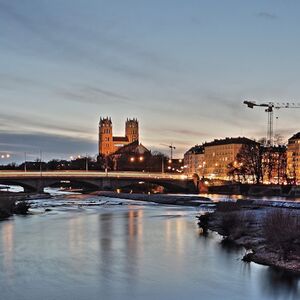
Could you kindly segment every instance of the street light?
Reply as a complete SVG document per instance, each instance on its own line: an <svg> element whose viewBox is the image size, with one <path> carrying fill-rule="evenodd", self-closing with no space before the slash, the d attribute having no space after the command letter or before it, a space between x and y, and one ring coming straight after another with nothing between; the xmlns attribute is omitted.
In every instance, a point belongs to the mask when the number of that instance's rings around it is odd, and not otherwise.
<svg viewBox="0 0 300 300"><path fill-rule="evenodd" d="M2 158L0 159L7 159L11 157L11 155L7 153L3 153L3 155L2 153L0 157Z"/></svg>

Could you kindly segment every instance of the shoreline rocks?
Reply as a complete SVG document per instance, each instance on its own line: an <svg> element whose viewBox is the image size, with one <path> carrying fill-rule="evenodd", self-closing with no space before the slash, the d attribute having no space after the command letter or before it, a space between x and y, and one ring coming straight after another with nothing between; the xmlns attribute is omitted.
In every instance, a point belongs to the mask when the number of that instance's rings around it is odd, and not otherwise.
<svg viewBox="0 0 300 300"><path fill-rule="evenodd" d="M294 274L300 275L300 211L297 209L288 208L260 207L253 205L244 206L237 203L222 203L217 205L217 208L215 212L198 216L199 224L205 234L210 230L216 232L223 236L223 240L245 248L247 252L243 259L246 262L253 262L290 272Z"/></svg>
<svg viewBox="0 0 300 300"><path fill-rule="evenodd" d="M14 215L15 214L24 215L28 214L28 211L30 207L30 204L26 201L30 199L26 199L26 195L17 193L0 193L0 221L5 220Z"/></svg>
<svg viewBox="0 0 300 300"><path fill-rule="evenodd" d="M214 205L210 198L199 196L188 196L172 194L131 194L125 193L105 192L96 192L95 194L99 196L107 197L112 198L116 198L132 200L141 201L152 202L160 204L171 205L195 206L206 205Z"/></svg>

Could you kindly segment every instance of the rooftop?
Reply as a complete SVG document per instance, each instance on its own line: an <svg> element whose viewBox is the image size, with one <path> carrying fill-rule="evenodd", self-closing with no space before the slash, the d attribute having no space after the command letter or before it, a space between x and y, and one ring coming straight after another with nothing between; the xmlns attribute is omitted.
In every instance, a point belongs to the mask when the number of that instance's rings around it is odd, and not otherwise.
<svg viewBox="0 0 300 300"><path fill-rule="evenodd" d="M189 149L186 153L187 154L203 154L204 152L204 146L202 145L195 145L195 146Z"/></svg>
<svg viewBox="0 0 300 300"><path fill-rule="evenodd" d="M255 141L245 137L237 137L231 138L227 137L224 139L216 139L213 141L212 142L204 143L204 147L215 146L221 145L236 144L251 144L256 143Z"/></svg>
<svg viewBox="0 0 300 300"><path fill-rule="evenodd" d="M300 139L300 132L299 132L295 134L288 140L299 139Z"/></svg>

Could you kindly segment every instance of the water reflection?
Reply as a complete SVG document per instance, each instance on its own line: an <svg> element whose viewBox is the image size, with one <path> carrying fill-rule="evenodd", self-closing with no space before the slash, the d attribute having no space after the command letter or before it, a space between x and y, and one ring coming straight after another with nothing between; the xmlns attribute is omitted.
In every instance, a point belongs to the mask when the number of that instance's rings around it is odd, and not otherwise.
<svg viewBox="0 0 300 300"><path fill-rule="evenodd" d="M113 270L112 266L114 265L114 259L113 242L115 237L113 229L113 213L104 213L99 215L99 228L100 226L99 235L99 254L101 262L100 269L101 274L102 272L102 279L106 280L110 280Z"/></svg>
<svg viewBox="0 0 300 300"><path fill-rule="evenodd" d="M208 236L203 237L199 231L195 217L195 211L184 207L161 207L123 206L117 207L93 208L69 211L63 210L53 214L23 218L16 217L12 220L0 223L1 236L0 241L0 281L1 299L10 300L20 299L25 300L44 300L87 299L91 300L104 299L120 299L124 300L141 299L198 299L202 297L209 300L230 299L238 299L253 300L282 299L286 300L299 298L299 279L282 277L268 268L251 263L247 264L240 261L245 250L233 248L221 243L221 238L217 234L209 232Z"/></svg>
<svg viewBox="0 0 300 300"><path fill-rule="evenodd" d="M69 255L72 257L77 258L72 261L72 266L76 272L77 272L81 271L84 265L84 258L82 255L86 246L85 243L85 237L86 231L85 233L84 219L80 216L76 216L74 217L69 219L68 222L68 233L67 237L68 239Z"/></svg>
<svg viewBox="0 0 300 300"><path fill-rule="evenodd" d="M13 277L14 271L13 265L14 255L14 223L10 221L3 222L1 233L2 235L2 247L1 252L3 269L2 269L5 273L8 280Z"/></svg>
<svg viewBox="0 0 300 300"><path fill-rule="evenodd" d="M261 289L265 294L273 299L300 299L299 282L299 276L292 275L282 271L271 268L266 268L266 270L260 274L261 280Z"/></svg>
<svg viewBox="0 0 300 300"><path fill-rule="evenodd" d="M144 253L143 232L143 217L144 217L142 208L135 210L131 210L125 214L124 219L125 237L124 242L125 244L123 249L125 255L123 263L124 269L124 274L131 276L126 276L127 283L129 289L134 287L138 279L140 266L139 263L142 259Z"/></svg>
<svg viewBox="0 0 300 300"><path fill-rule="evenodd" d="M258 276L259 289L266 299L282 299L286 300L290 299L293 300L300 299L300 276L289 273L269 267L265 266L258 265L254 263L241 262L242 257L243 257L246 251L243 247L237 245L220 237L218 245L221 250L220 256L221 255L231 264L230 259L234 253L236 259L242 263L240 265L241 276L250 280L254 277ZM209 232L208 236L199 235L202 240L207 240L207 237L211 237L215 234L213 232Z"/></svg>

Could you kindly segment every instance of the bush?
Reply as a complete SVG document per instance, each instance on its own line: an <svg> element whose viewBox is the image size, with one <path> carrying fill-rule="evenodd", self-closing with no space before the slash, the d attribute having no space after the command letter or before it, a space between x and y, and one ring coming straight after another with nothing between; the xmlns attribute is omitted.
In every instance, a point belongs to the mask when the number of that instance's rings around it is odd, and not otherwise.
<svg viewBox="0 0 300 300"><path fill-rule="evenodd" d="M0 219L4 219L10 217L12 215L14 206L15 205L15 201L10 199L4 198L5 199L0 198Z"/></svg>
<svg viewBox="0 0 300 300"><path fill-rule="evenodd" d="M21 201L17 202L14 208L13 212L16 214L26 215L27 214L30 207L30 204L26 201Z"/></svg>
<svg viewBox="0 0 300 300"><path fill-rule="evenodd" d="M231 236L230 238L235 239L239 238L243 236L247 235L253 223L257 222L256 221L255 215L250 211L244 212L236 210L237 211L232 211L225 213L220 213L221 221L220 225L222 229L223 235L228 236L226 237Z"/></svg>
<svg viewBox="0 0 300 300"><path fill-rule="evenodd" d="M239 203L235 202L219 202L218 204L217 202L216 211L219 212L228 212L237 211L241 209Z"/></svg>
<svg viewBox="0 0 300 300"><path fill-rule="evenodd" d="M228 237L230 235L234 234L237 230L237 229L240 224L240 219L239 215L235 212L231 212L223 215L221 221L221 227L223 231L223 234Z"/></svg>
<svg viewBox="0 0 300 300"><path fill-rule="evenodd" d="M279 250L283 259L285 259L294 252L297 252L297 248L299 248L298 242L300 238L300 217L292 213L292 212L281 209L275 209L265 216L263 223L263 230L267 244L267 245L275 250Z"/></svg>
<svg viewBox="0 0 300 300"><path fill-rule="evenodd" d="M204 214L203 214L198 217L197 217L199 221L198 224L198 225L201 229L202 227L203 235L206 235L208 231L208 226L210 217L210 213L206 213Z"/></svg>

